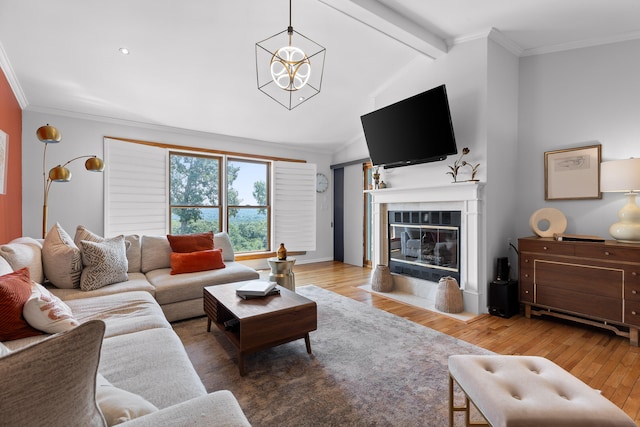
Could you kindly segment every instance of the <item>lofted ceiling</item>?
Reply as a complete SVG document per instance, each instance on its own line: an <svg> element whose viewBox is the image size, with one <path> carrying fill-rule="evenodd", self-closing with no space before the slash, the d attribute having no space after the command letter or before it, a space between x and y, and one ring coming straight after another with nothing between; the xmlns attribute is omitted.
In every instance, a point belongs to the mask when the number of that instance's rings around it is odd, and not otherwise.
<svg viewBox="0 0 640 427"><path fill-rule="evenodd" d="M322 92L290 112L256 89L255 43L287 29L289 9L288 0L251 0L231 1L209 0L0 0L0 63L25 110L89 117L100 117L289 144L330 153L362 135L359 116L373 110L373 97L402 67L431 61L446 54L452 43L488 34L493 27L503 36L503 41L516 55L530 55L629 39L640 38L640 1L631 0L293 0L293 29L327 48ZM118 51L123 46L131 51L126 57Z"/></svg>

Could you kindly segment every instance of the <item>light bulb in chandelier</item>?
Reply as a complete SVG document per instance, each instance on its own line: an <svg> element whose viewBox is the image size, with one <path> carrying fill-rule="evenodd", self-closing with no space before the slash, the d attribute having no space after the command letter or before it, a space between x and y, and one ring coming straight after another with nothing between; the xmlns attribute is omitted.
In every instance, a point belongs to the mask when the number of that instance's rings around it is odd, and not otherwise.
<svg viewBox="0 0 640 427"><path fill-rule="evenodd" d="M311 75L311 66L310 61L306 54L299 48L292 46L285 46L277 50L271 59L270 68L272 78L275 84L282 89L290 91L297 91L306 85Z"/></svg>

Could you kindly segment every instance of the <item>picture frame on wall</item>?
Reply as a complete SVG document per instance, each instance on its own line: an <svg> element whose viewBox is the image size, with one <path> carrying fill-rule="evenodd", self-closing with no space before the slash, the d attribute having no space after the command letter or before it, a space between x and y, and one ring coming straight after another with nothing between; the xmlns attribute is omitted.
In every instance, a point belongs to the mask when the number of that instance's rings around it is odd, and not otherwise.
<svg viewBox="0 0 640 427"><path fill-rule="evenodd" d="M600 190L600 178L601 144L544 152L545 181L545 200L567 200L602 199L602 194Z"/></svg>
<svg viewBox="0 0 640 427"><path fill-rule="evenodd" d="M0 129L0 194L5 195L7 190L8 152L8 134Z"/></svg>

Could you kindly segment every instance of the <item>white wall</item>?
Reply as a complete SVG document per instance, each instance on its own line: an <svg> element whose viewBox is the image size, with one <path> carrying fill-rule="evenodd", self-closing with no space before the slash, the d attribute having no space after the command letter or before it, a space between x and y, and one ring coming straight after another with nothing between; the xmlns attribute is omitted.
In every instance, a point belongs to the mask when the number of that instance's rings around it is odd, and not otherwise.
<svg viewBox="0 0 640 427"><path fill-rule="evenodd" d="M57 144L50 144L47 150L47 170L76 156L94 154L103 158L103 136L109 136L250 154L300 159L317 164L319 171L330 177L330 155L298 150L262 142L162 127L144 127L112 121L100 121L28 111L23 112L23 235L40 237L43 199L43 176L42 167L43 145L34 134L40 126L48 123L58 128L62 135L62 141ZM68 166L74 176L69 183L53 183L49 196L49 228L58 221L72 236L77 225L81 224L99 234L103 233L104 222L103 185L103 174L86 172L83 162L79 160ZM317 237L317 250L297 257L299 263L329 260L333 259L333 239L331 223L332 184L325 194L318 197L316 233Z"/></svg>
<svg viewBox="0 0 640 427"><path fill-rule="evenodd" d="M597 235L611 239L607 228L617 220L617 212L624 204L623 195L614 193L605 193L602 200L544 201L544 152L601 143L603 161L640 156L640 40L625 42L522 58L520 64L519 141L517 181L517 214L514 218L516 234L520 236L533 235L528 224L530 215L537 209L551 207L559 209L566 215L568 223L567 233Z"/></svg>
<svg viewBox="0 0 640 427"><path fill-rule="evenodd" d="M512 278L516 279L515 271L517 263L517 253L509 249L508 238L514 245L517 243L514 220L517 210L518 189L514 183L519 171L517 159L518 135L518 93L519 59L489 38L488 42L487 81L487 102L485 126L487 134L486 163L484 168L487 172L487 183L485 195L485 215L486 251L479 255L485 257L484 262L487 266L487 275L490 280L497 277L496 258L509 256L513 271Z"/></svg>

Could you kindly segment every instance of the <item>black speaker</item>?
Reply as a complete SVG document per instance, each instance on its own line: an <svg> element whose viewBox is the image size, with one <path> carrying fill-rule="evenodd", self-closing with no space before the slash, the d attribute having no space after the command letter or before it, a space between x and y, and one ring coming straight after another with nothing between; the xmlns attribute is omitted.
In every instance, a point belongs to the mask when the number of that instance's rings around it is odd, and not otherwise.
<svg viewBox="0 0 640 427"><path fill-rule="evenodd" d="M518 281L494 280L489 284L489 313L493 315L508 318L519 312L518 287Z"/></svg>
<svg viewBox="0 0 640 427"><path fill-rule="evenodd" d="M502 257L497 259L497 279L495 280L502 281L509 281L510 277L509 259L506 257Z"/></svg>

